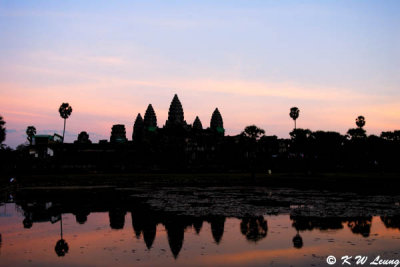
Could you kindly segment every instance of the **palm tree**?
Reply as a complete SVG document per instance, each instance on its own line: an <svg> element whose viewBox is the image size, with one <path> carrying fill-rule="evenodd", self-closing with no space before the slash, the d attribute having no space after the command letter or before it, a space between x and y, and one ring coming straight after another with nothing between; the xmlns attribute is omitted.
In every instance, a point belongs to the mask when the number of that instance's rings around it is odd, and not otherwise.
<svg viewBox="0 0 400 267"><path fill-rule="evenodd" d="M360 128L362 128L365 124L366 123L365 120L364 116L358 116L356 119L356 125Z"/></svg>
<svg viewBox="0 0 400 267"><path fill-rule="evenodd" d="M36 128L33 126L28 126L26 130L27 138L28 142L29 140L30 146L31 144L32 146L33 136L36 135Z"/></svg>
<svg viewBox="0 0 400 267"><path fill-rule="evenodd" d="M72 111L72 107L67 103L62 103L59 109L60 116L64 119L64 125L63 136L62 141L64 142L65 129L66 125L66 119L71 115Z"/></svg>
<svg viewBox="0 0 400 267"><path fill-rule="evenodd" d="M62 216L62 212L60 215L60 229L61 239L57 241L56 245L55 246L55 250L56 254L60 257L62 257L66 255L67 252L68 254L69 248L68 244L63 238L63 233Z"/></svg>
<svg viewBox="0 0 400 267"><path fill-rule="evenodd" d="M298 249L299 249L303 247L303 242L302 238L299 234L299 232L297 229L297 234L295 236L292 240L293 242L293 246Z"/></svg>
<svg viewBox="0 0 400 267"><path fill-rule="evenodd" d="M0 146L5 139L6 137L6 128L4 127L5 123L6 123L1 115L0 116Z"/></svg>
<svg viewBox="0 0 400 267"><path fill-rule="evenodd" d="M299 112L300 110L296 107L292 107L290 110L290 114L289 114L292 119L294 120L294 129L296 129L296 121L299 116Z"/></svg>

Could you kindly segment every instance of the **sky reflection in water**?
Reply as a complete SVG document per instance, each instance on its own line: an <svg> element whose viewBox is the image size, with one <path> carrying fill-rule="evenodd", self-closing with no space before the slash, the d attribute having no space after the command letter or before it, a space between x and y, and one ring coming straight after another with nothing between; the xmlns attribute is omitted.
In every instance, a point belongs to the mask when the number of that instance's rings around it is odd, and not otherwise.
<svg viewBox="0 0 400 267"><path fill-rule="evenodd" d="M112 208L101 211L95 209L89 210L70 211L62 205L57 207L63 212L63 238L68 244L68 252L63 256L58 256L55 250L55 245L60 239L60 217L54 215L56 202L44 202L29 200L20 205L13 203L3 204L0 208L0 232L2 236L0 251L0 261L2 266L109 266L115 264L119 266L135 265L146 266L304 266L317 265L326 266L326 257L333 254L338 258L344 255L365 255L371 258L378 256L394 259L400 258L397 249L400 243L400 224L397 216L316 217L292 212L261 216L254 215L242 216L231 216L211 215L199 217L171 212L150 210L138 205L131 208Z"/></svg>

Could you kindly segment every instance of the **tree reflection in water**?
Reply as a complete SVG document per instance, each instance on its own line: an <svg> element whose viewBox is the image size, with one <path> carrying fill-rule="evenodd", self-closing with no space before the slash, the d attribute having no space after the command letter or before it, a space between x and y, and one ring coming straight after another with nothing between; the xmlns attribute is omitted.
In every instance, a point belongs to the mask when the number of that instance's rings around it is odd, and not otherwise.
<svg viewBox="0 0 400 267"><path fill-rule="evenodd" d="M400 230L400 216L380 216L381 220L384 224L386 228L391 228Z"/></svg>
<svg viewBox="0 0 400 267"><path fill-rule="evenodd" d="M358 218L348 221L348 226L352 232L352 233L356 234L360 234L364 237L369 237L371 228L372 221L372 217L367 217L365 218L361 217L359 218Z"/></svg>
<svg viewBox="0 0 400 267"><path fill-rule="evenodd" d="M300 215L296 216L292 216L291 214L290 218L292 221L292 226L298 231L303 231L308 230L310 231L316 229L322 230L326 230L330 229L331 230L342 229L343 227L343 220L345 219L338 217L327 217L305 216Z"/></svg>
<svg viewBox="0 0 400 267"><path fill-rule="evenodd" d="M164 225L167 235L167 239L172 255L176 259L183 247L185 230L191 228L196 235L200 234L204 221L210 224L212 238L216 245L220 245L223 239L225 224L227 216L240 219L240 232L248 241L256 243L266 238L268 234L268 221L262 216L247 215L247 209L245 214L235 213L238 207L221 206L228 201L221 201L219 208L213 207L207 211L207 205L199 205L194 199L192 206L185 204L183 209L179 203L166 204L152 196L138 197L131 193L125 194L107 189L100 191L91 191L85 190L75 193L72 201L70 197L71 192L51 192L19 191L15 198L16 202L24 216L23 223L24 228L31 228L34 223L48 221L55 224L60 218L60 214L74 214L77 224L84 224L88 219L88 215L92 212L108 212L109 224L112 229L124 229L126 212L131 212L132 227L136 237L143 238L146 247L149 251L153 246L156 238L158 225ZM359 210L366 214L365 209L354 206L349 214L356 214L352 216L334 216L339 209L334 205L329 214L325 209L326 205L330 203L328 198L321 197L325 204L324 209L304 210L287 210L287 202L273 202L275 211L278 206L284 213L289 212L292 226L297 232L295 236L290 236L294 248L300 249L304 246L303 239L299 232L305 231L320 230L339 230L345 227L350 229L353 234L367 237L371 234L372 216L357 216ZM390 216L384 215L380 217L384 225L388 228L395 228L400 230L400 216L396 215L395 210L391 209L386 213L385 209L379 214L394 214ZM61 238L56 244L55 249L56 255L63 256L69 251L69 247L62 235L62 220L60 222ZM361 195L355 203L366 203ZM236 201L245 201L245 197L239 197ZM250 212L252 207L256 210L260 206L249 206ZM378 197L375 201L388 201ZM269 208L266 204L263 208ZM152 202L148 200L158 200Z"/></svg>
<svg viewBox="0 0 400 267"><path fill-rule="evenodd" d="M61 239L57 241L56 245L55 246L55 251L57 255L57 256L62 257L66 255L67 252L68 254L69 248L68 244L63 238L63 231L62 218L62 214L60 214L60 233Z"/></svg>
<svg viewBox="0 0 400 267"><path fill-rule="evenodd" d="M74 216L75 214L76 222L80 224L84 224L87 220L87 218L90 213L89 211L85 210L81 209L83 210L79 210L75 212L73 212Z"/></svg>
<svg viewBox="0 0 400 267"><path fill-rule="evenodd" d="M302 248L303 246L303 242L302 238L297 230L297 234L293 237L292 242L293 240L293 247L297 248L298 249Z"/></svg>
<svg viewBox="0 0 400 267"><path fill-rule="evenodd" d="M293 221L292 225L297 231L301 231L317 229L322 230L334 230L343 229L343 223L347 223L347 225L353 234L360 234L364 237L369 237L371 229L372 220L372 216L364 217L356 217L352 218L342 217L334 217L298 216L290 216L291 220Z"/></svg>
<svg viewBox="0 0 400 267"><path fill-rule="evenodd" d="M263 216L259 216L255 217L246 217L242 219L240 226L241 233L245 236L248 241L257 242L261 240L267 236L268 228L267 222L264 218Z"/></svg>

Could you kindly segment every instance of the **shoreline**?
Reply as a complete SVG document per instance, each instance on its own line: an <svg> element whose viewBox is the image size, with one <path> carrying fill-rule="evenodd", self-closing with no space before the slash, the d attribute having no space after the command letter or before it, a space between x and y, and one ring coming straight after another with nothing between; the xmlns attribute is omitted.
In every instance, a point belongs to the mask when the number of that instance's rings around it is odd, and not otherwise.
<svg viewBox="0 0 400 267"><path fill-rule="evenodd" d="M26 175L16 176L16 183L18 187L69 187L73 186L78 187L88 187L111 186L123 187L130 186L148 186L152 187L165 186L185 187L196 186L252 186L293 187L298 188L347 190L354 191L372 190L395 191L400 182L400 173L317 173L313 174L295 173L278 173L269 175L262 173L256 173L254 179L250 173L89 173L79 174L66 174L56 175L52 174L40 175ZM12 186L9 182L9 178L1 177L0 184L4 187Z"/></svg>

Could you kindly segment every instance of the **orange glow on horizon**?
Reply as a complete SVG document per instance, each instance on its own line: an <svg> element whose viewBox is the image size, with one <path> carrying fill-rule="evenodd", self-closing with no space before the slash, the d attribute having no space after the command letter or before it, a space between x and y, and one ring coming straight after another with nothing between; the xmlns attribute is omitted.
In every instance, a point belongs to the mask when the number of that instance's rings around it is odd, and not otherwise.
<svg viewBox="0 0 400 267"><path fill-rule="evenodd" d="M133 123L138 113L144 114L148 104L152 103L156 113L159 127L163 126L167 117L169 105L174 93L178 93L184 109L186 122L191 124L198 115L204 126L207 127L213 110L218 106L224 119L224 126L228 135L238 135L247 125L255 124L266 130L267 135L277 135L281 137L287 137L293 126L288 114L289 108L295 105L300 108L300 116L297 122L299 128L308 128L312 130L328 130L346 133L347 129L355 127L354 118L362 113L366 118L366 129L369 134L378 134L382 131L399 129L400 107L395 103L384 101L385 97L378 97L383 101L371 101L367 96L349 91L327 88L321 91L315 88L309 89L291 84L279 84L239 81L199 80L188 81L184 80L166 80L154 82L118 79L111 77L98 77L98 82L72 84L39 86L16 83L1 83L0 87L6 89L7 95L0 99L1 113L7 123L6 128L22 131L29 125L34 125L40 130L55 129L60 128L60 119L57 111L59 103L69 102L73 108L73 112L67 123L67 130L76 134L83 130L98 134L108 139L112 124L125 124L128 138L131 136ZM144 88L151 88L155 91L140 91ZM172 88L185 88L179 90Z"/></svg>

